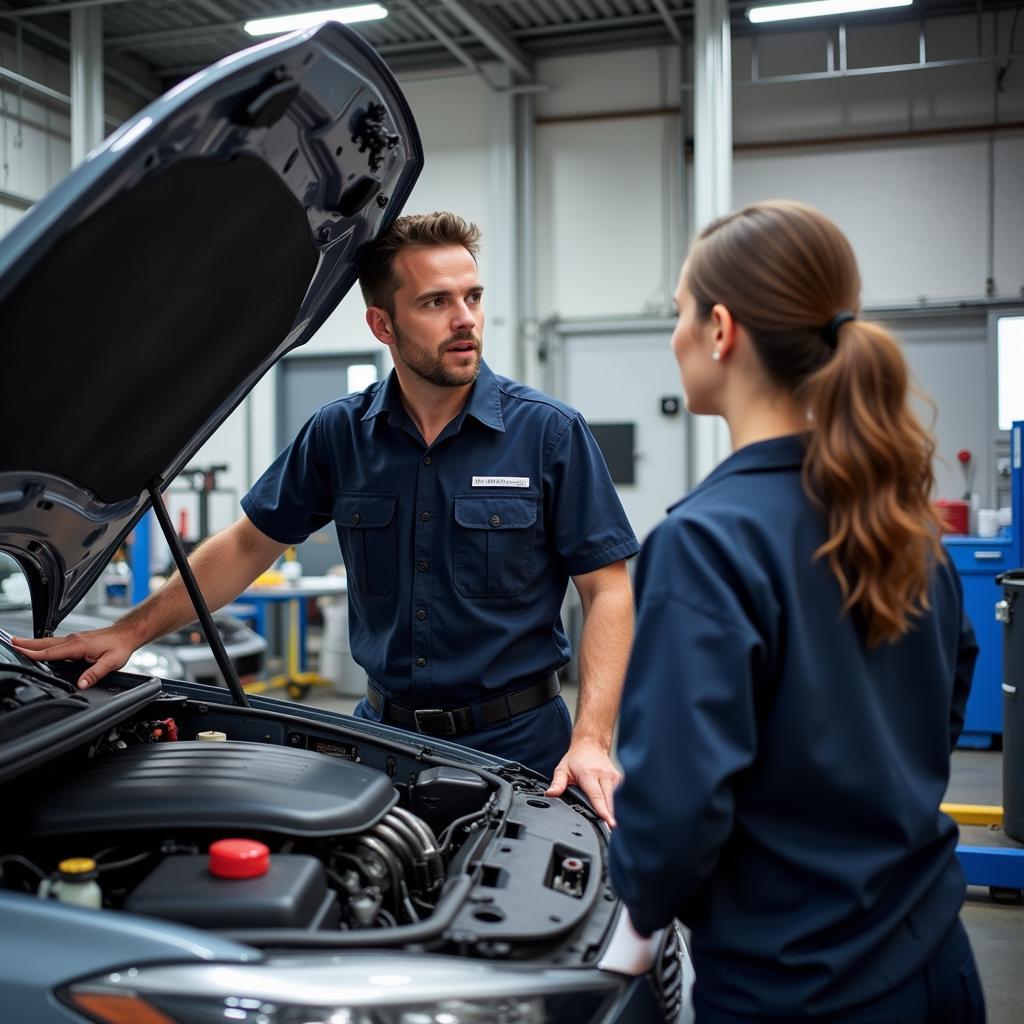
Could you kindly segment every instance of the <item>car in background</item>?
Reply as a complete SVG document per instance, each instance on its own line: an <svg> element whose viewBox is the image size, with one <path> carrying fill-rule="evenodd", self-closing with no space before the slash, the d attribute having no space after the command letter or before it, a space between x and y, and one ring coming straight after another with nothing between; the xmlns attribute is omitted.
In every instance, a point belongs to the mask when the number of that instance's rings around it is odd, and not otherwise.
<svg viewBox="0 0 1024 1024"><path fill-rule="evenodd" d="M175 678L215 685L224 685L224 679L199 623L194 622L135 650L125 667L126 670L164 678ZM214 620L228 656L243 684L262 677L266 663L267 642L240 620L218 611ZM28 585L20 568L13 558L0 552L0 629L16 636L32 636L33 620ZM126 612L125 606L100 605L87 610L77 610L65 617L54 631L55 635L79 633L108 626Z"/></svg>
<svg viewBox="0 0 1024 1024"><path fill-rule="evenodd" d="M245 693L227 662L224 688L127 669L79 692L80 662L32 663L0 636L0 1002L5 1020L38 1024L212 1024L620 1024L688 1019L689 959L677 929L641 941L608 879L608 830L581 792L546 798L547 781L524 767L430 736ZM406 201L422 166L422 147L409 109L388 68L359 37L335 24L254 46L188 79L132 118L0 240L0 330L7 422L18 425L0 438L0 549L18 563L28 587L33 635L48 635L68 621L137 522L152 507L186 580L188 569L161 493L276 360L311 337L355 281L358 247L388 226Z"/></svg>

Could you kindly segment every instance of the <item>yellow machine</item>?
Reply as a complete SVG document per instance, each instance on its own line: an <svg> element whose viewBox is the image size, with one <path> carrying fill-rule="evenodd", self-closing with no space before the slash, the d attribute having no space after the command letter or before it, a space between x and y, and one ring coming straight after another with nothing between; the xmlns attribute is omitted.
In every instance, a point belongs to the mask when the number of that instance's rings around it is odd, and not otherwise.
<svg viewBox="0 0 1024 1024"><path fill-rule="evenodd" d="M999 826L1003 825L1003 807L988 805L975 805L951 803L942 803L939 808L961 825Z"/></svg>

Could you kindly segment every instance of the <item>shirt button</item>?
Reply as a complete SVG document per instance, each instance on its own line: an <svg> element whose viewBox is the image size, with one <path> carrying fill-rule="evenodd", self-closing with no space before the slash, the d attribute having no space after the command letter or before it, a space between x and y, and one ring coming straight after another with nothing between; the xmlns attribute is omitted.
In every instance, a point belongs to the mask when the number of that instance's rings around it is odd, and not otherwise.
<svg viewBox="0 0 1024 1024"><path fill-rule="evenodd" d="M426 456L423 461L425 465L429 465L428 466L432 464L432 460L430 456Z"/></svg>
<svg viewBox="0 0 1024 1024"><path fill-rule="evenodd" d="M420 517L421 521L425 522L429 522L431 517L429 512L421 512Z"/></svg>
<svg viewBox="0 0 1024 1024"><path fill-rule="evenodd" d="M417 667L422 668L427 665L427 659L423 657L418 657L415 663Z"/></svg>
<svg viewBox="0 0 1024 1024"><path fill-rule="evenodd" d="M419 572L424 573L428 571L429 567L429 563L426 561L419 562L417 567Z"/></svg>
<svg viewBox="0 0 1024 1024"><path fill-rule="evenodd" d="M361 521L361 517L358 513L353 515L351 520L353 524L359 524Z"/></svg>
<svg viewBox="0 0 1024 1024"><path fill-rule="evenodd" d="M415 615L418 620L422 620L426 619L427 615L426 611L424 609L420 609L416 611Z"/></svg>
<svg viewBox="0 0 1024 1024"><path fill-rule="evenodd" d="M498 527L501 523L501 519L499 515L495 514L490 517L489 522L492 527Z"/></svg>

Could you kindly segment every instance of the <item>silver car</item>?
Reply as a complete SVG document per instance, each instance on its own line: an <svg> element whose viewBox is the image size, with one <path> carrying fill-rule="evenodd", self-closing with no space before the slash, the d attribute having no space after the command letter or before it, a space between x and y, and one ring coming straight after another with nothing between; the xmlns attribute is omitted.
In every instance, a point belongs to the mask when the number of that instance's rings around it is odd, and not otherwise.
<svg viewBox="0 0 1024 1024"><path fill-rule="evenodd" d="M262 697L246 697L198 593L193 600L228 684L222 688L124 670L83 692L74 687L81 664L30 664L0 636L0 998L4 1019L21 1024L142 1021L146 1024L528 1024L675 1020L686 1015L691 966L676 930L641 941L607 879L607 829L579 791L547 799L547 781L520 766L436 738ZM189 572L160 493L275 360L312 336L355 280L357 249L398 215L423 164L413 116L384 63L352 33L329 25L254 47L186 81L130 120L0 242L0 326L8 431L0 445L0 549L16 560L29 588L33 633L46 636L66 622L140 517L152 506L187 582Z"/></svg>
<svg viewBox="0 0 1024 1024"><path fill-rule="evenodd" d="M136 650L125 666L126 670L166 678L173 678L218 685L224 684L223 676L199 623L194 622ZM223 613L214 613L214 620L228 656L239 678L244 682L253 681L262 676L266 663L267 641L240 620ZM28 586L18 565L11 557L0 553L0 629L14 636L32 635L33 619ZM84 632L108 626L125 612L125 608L114 605L101 605L87 610L77 610L65 617L54 631L55 636Z"/></svg>

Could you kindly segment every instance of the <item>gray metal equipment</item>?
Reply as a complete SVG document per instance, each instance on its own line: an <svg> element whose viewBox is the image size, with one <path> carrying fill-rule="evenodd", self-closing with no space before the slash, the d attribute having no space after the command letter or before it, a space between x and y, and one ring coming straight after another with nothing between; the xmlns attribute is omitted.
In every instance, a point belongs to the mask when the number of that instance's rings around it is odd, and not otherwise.
<svg viewBox="0 0 1024 1024"><path fill-rule="evenodd" d="M1024 843L1024 569L1016 569L1001 575L998 580L1003 589L1003 599L999 605L1000 617L1003 622L1003 780L1004 830L1007 835Z"/></svg>

